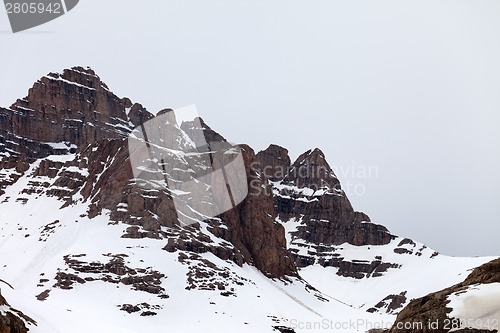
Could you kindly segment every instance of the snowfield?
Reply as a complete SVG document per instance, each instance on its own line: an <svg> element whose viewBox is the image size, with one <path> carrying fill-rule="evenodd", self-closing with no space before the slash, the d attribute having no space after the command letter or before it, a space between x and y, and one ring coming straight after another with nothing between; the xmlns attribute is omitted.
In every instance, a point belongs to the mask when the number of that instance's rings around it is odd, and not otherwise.
<svg viewBox="0 0 500 333"><path fill-rule="evenodd" d="M469 328L491 330L500 330L500 283L492 283L488 284L474 285L469 287L464 291L457 292L449 296L450 303L446 306L453 309L449 316L460 320L460 328Z"/></svg>
<svg viewBox="0 0 500 333"><path fill-rule="evenodd" d="M90 220L87 215L88 203L79 201L63 208L64 202L55 196L48 196L39 191L26 191L27 188L38 188L33 181L53 183L53 178L34 176L34 170L40 165L38 161L31 165L30 169L0 196L0 251L1 255L0 278L11 284L14 290L0 282L1 291L12 307L19 309L37 322L36 326L28 324L31 333L67 333L108 332L135 333L163 331L184 333L207 332L240 332L257 333L275 332L274 326L293 328L296 333L327 332L365 332L373 328L387 328L394 322L395 314L366 312L388 295L406 292L408 300L451 285L463 280L471 269L493 258L452 258L440 255L434 256L435 251L420 244L403 246L419 249L419 255L399 254L394 251L402 239L398 238L388 245L359 247L346 244L340 246L334 251L350 260L370 260L377 256L388 262L397 263L400 267L387 271L383 276L358 279L339 276L336 268L313 265L299 271L302 278L275 280L269 279L251 265L239 266L230 261L224 261L210 253L200 254L198 260L191 260L184 251L165 252L165 239L144 238L140 239L122 238L129 225L111 222L108 210ZM70 261L81 261L90 267L110 263L111 258L123 260L124 266L138 272L157 273L162 293L156 295L123 283L116 274L93 271L76 271ZM487 313L489 305L498 305L500 286L494 285L471 290L453 299L455 313L460 317L498 318L499 313ZM194 280L195 288L189 281L191 269L195 267L208 271L214 269L207 265L203 266L203 260L215 264L217 272L226 272L219 281L226 284L225 291L202 289L200 281ZM70 288L65 288L57 277L72 274ZM87 175L87 170L72 167L69 171ZM291 232L301 220L284 226ZM71 156L48 158L63 161L71 161ZM10 170L3 170L2 174L5 178ZM288 243L292 242L292 237L287 235Z"/></svg>

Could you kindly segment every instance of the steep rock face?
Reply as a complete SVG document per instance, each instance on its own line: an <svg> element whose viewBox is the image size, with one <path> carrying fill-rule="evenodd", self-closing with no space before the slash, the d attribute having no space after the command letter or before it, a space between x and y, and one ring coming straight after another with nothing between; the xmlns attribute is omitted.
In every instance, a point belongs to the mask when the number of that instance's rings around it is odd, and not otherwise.
<svg viewBox="0 0 500 333"><path fill-rule="evenodd" d="M448 288L442 290L411 301L398 315L392 329L386 332L391 333L404 332L413 333L430 332L445 333L449 332L451 327L450 322L453 318L450 314L453 310L449 307L449 297L453 294L457 294L464 293L469 287L473 286L496 283L500 283L500 259L496 259L481 266L473 270L471 274L462 282ZM498 332L498 321L494 325L495 329L489 330L468 328L464 327L454 331L463 333L482 332ZM418 327L407 329L398 329L398 325L403 328L405 323L423 323L423 329ZM431 330L429 328L428 323L436 323L439 325ZM490 311L498 311L499 309L492 309ZM477 318L466 318L473 320Z"/></svg>
<svg viewBox="0 0 500 333"><path fill-rule="evenodd" d="M120 99L110 91L104 82L89 68L76 67L66 70L61 74L51 73L37 81L29 91L27 97L17 100L9 109L2 108L0 114L0 144L3 156L20 155L31 157L43 157L53 154L62 154L75 151L77 147L95 142L104 139L126 137L133 127L137 126L140 122L153 117L140 104L132 104L128 98Z"/></svg>
<svg viewBox="0 0 500 333"><path fill-rule="evenodd" d="M242 149L245 162L247 178L250 189L250 193L246 199L234 209L223 214L222 218L228 225L231 231L231 242L244 250L245 257L252 258L256 266L271 277L278 277L286 275L296 275L296 269L291 258L286 249L285 231L283 226L276 222L276 214L270 186L267 183L261 170L251 168L257 160L253 150L247 146L243 146ZM263 189L262 191L251 191L256 188Z"/></svg>
<svg viewBox="0 0 500 333"><path fill-rule="evenodd" d="M139 186L133 178L128 158L128 148L125 141L116 139L89 146L72 162L66 165L75 165L88 170L88 176L77 190L81 188L82 197L91 203L89 213L91 217L101 214L104 209L109 210L111 220L131 225L123 237L138 238L165 238L169 240L165 250L173 251L177 249L188 250L198 253L211 252L222 259L229 259L239 264L252 263L264 273L273 277L279 277L296 274L296 269L286 250L284 228L275 221L275 209L270 191L263 191L257 195L250 195L241 203L231 210L221 215L217 218L204 220L209 224L208 232L227 241L226 245L217 245L205 242L211 237L200 230L200 224L192 225L181 230L177 226L177 215L172 198L172 194L167 188L154 191ZM242 146L242 151L245 162L248 184L254 186L266 186L263 175L249 167L255 160L253 150L247 146ZM59 180L60 184L68 183L70 180ZM206 130L210 133L215 132L205 125ZM70 174L65 176L75 177Z"/></svg>
<svg viewBox="0 0 500 333"><path fill-rule="evenodd" d="M332 251L332 247L346 243L358 246L367 245L381 245L388 244L394 237L383 226L371 223L369 217L365 214L354 210L341 186L340 182L326 160L322 151L316 148L300 155L294 163L290 165L286 149L272 145L267 149L257 154L262 169L268 171L266 175L273 185L275 204L279 221L283 223L288 230L291 240L288 245L297 265L303 267L311 265L317 262L324 266L343 267L342 271L351 271L353 275L369 273L374 271L383 262L363 263L344 262L342 258L333 258L327 261L328 253ZM305 246L309 249L306 255L300 253Z"/></svg>
<svg viewBox="0 0 500 333"><path fill-rule="evenodd" d="M259 152L256 156L259 163L262 167L264 173L268 179L274 182L277 181L281 181L286 176L291 165L291 161L288 154L288 150L284 148L277 145L271 144L267 149Z"/></svg>
<svg viewBox="0 0 500 333"><path fill-rule="evenodd" d="M97 168L88 171L92 178L102 174L98 181L94 180L88 181L82 190L86 197L92 198L92 207L91 216L99 213L104 209L109 209L113 220L133 225L125 236L135 238L139 237L169 238L169 245L165 248L172 252L175 248L188 249L200 253L211 252L223 259L230 259L239 264L252 263L263 272L272 277L279 277L296 274L296 269L286 250L284 228L274 220L276 215L270 190L247 196L243 201L234 208L214 219L204 219L210 225L209 232L227 241L230 246L217 247L203 242L207 235L203 235L198 224L190 226L188 230L196 230L190 239L177 238L179 231L175 228L178 217L172 199L172 194L168 189L153 191L137 186L137 182L133 180L131 169L127 162L128 152L126 144L119 140L111 140L94 148L88 147L85 151L89 155L82 159L86 161L113 161L113 165L98 163L92 165ZM261 172L250 167L256 161L254 151L249 146L241 146L248 186L268 187ZM215 142L226 143L225 139L201 121L206 140L211 144ZM189 124L184 126L189 134ZM102 155L98 154L103 150L108 150ZM182 170L188 170L185 165ZM227 229L220 227L225 225Z"/></svg>

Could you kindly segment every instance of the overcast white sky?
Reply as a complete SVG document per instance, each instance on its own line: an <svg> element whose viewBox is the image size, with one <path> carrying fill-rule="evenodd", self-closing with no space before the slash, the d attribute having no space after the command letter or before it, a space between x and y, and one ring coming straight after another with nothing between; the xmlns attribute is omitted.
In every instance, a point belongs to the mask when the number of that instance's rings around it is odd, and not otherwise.
<svg viewBox="0 0 500 333"><path fill-rule="evenodd" d="M76 65L91 66L117 95L129 97L154 112L166 107L180 107L194 103L207 123L231 141L251 144L258 151L271 143L287 146L293 159L309 148L320 147L335 168L355 208L367 213L374 222L386 225L393 233L418 240L443 253L453 255L500 255L500 62L500 1L422 0L417 1L257 0L248 1L166 0L81 0L79 5L63 17L24 33L11 34L5 11L0 10L0 105L7 106L27 93L27 89L42 75ZM370 166L371 175L361 172Z"/></svg>

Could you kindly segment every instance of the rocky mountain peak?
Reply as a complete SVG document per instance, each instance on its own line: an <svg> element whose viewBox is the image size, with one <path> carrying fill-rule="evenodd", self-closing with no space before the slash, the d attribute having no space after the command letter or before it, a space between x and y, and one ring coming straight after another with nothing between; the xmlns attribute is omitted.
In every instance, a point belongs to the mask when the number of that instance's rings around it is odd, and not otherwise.
<svg viewBox="0 0 500 333"><path fill-rule="evenodd" d="M107 86L91 68L74 67L65 70L61 73L50 73L40 79L30 88L26 97L18 100L7 109L2 109L0 113L0 145L3 149L3 156L14 156L43 157L53 154L64 154L74 151L80 146L86 146L92 143L103 139L122 138L126 137L134 127L142 121L152 118L151 114L139 104L134 104L127 98L119 98L110 91Z"/></svg>
<svg viewBox="0 0 500 333"><path fill-rule="evenodd" d="M294 185L300 188L305 188L303 187L318 189L324 188L341 190L340 182L326 160L323 152L318 147L307 151L300 155L290 168L289 172L285 178L284 181Z"/></svg>
<svg viewBox="0 0 500 333"><path fill-rule="evenodd" d="M350 262L339 256L327 259L332 250L329 246L335 246L347 243L357 246L366 245L382 245L390 243L395 237L389 233L385 227L370 222L370 218L365 214L354 210L346 194L341 188L340 182L327 161L323 152L318 148L309 150L300 155L291 166L287 150L276 145L272 145L265 150L258 153L257 157L262 168L272 183L277 214L277 219L285 226L290 236L288 246L298 268L318 264L323 266L348 267L346 275L360 277L371 274L377 269L383 270L391 265L376 260L361 264ZM308 244L309 249L306 254L302 251L304 244Z"/></svg>
<svg viewBox="0 0 500 333"><path fill-rule="evenodd" d="M71 83L87 87L91 89L98 89L103 88L109 90L108 86L103 82L101 80L99 76L89 67L76 66L69 69L64 69L62 73L57 73L51 72L46 76L51 78L65 80Z"/></svg>
<svg viewBox="0 0 500 333"><path fill-rule="evenodd" d="M145 107L138 103L133 103L127 98L121 99L124 103L126 110L129 110L127 115L131 124L135 127L139 126L147 121L153 119L154 115L147 111Z"/></svg>
<svg viewBox="0 0 500 333"><path fill-rule="evenodd" d="M196 117L190 121L184 121L180 126L183 131L187 133L190 138L195 142L200 141L196 133L203 133L203 141L209 145L214 143L218 143L223 146L228 141L224 137L217 132L212 129L204 120L204 119L200 117Z"/></svg>
<svg viewBox="0 0 500 333"><path fill-rule="evenodd" d="M287 174L291 164L291 161L287 149L277 145L271 144L268 148L264 150L259 152L256 156L260 164L263 168L264 173L268 179L274 182L283 180L283 179Z"/></svg>

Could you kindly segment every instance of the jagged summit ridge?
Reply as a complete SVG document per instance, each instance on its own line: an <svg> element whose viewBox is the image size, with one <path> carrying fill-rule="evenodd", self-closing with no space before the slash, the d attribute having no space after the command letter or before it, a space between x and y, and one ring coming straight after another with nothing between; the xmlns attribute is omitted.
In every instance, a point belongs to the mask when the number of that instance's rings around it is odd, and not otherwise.
<svg viewBox="0 0 500 333"><path fill-rule="evenodd" d="M30 88L27 97L18 100L8 108L0 110L0 142L3 156L16 156L20 155L37 158L55 154L63 154L76 151L77 147L90 144L103 139L123 138L127 136L133 128L142 122L153 117L146 109L139 104L134 104L127 98L119 98L110 91L105 83L90 68L75 67L64 70L61 74L55 73L50 73L39 80Z"/></svg>

